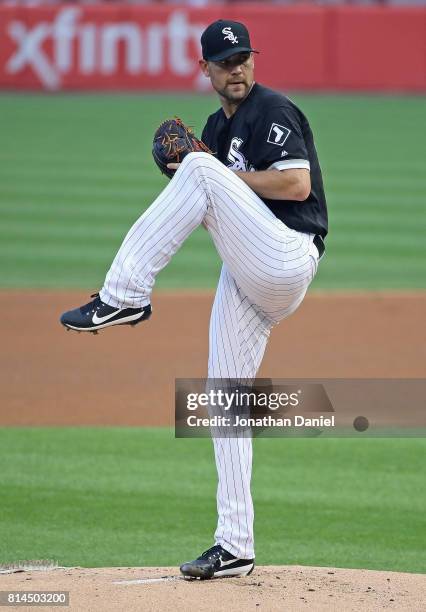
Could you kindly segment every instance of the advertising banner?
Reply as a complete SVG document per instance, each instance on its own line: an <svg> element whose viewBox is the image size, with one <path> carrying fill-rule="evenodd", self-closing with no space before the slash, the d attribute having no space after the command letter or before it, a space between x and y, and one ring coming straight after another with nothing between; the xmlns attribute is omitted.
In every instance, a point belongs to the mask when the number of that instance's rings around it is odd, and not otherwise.
<svg viewBox="0 0 426 612"><path fill-rule="evenodd" d="M209 90L209 82L199 72L200 34L209 23L222 16L223 8L193 9L186 7L111 5L105 4L95 5L62 4L55 6L20 7L0 7L0 88L55 91L64 90L173 90L201 91ZM257 79L276 89L323 90L331 89L390 90L396 89L423 91L426 87L426 63L424 51L426 14L425 9L355 8L324 8L312 6L286 7L250 5L226 9L227 18L243 19L251 33L252 42L261 52L256 58Z"/></svg>

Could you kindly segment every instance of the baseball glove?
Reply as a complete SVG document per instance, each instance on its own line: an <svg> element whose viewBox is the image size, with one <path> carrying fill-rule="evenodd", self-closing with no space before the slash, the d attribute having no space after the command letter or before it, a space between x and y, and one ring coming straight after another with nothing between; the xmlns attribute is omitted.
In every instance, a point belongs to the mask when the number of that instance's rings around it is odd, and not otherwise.
<svg viewBox="0 0 426 612"><path fill-rule="evenodd" d="M187 127L179 117L165 121L159 126L154 135L152 152L154 160L162 173L172 178L176 170L168 168L166 164L173 163L180 163L189 152L203 152L212 153L208 147L199 139L196 137L191 128Z"/></svg>

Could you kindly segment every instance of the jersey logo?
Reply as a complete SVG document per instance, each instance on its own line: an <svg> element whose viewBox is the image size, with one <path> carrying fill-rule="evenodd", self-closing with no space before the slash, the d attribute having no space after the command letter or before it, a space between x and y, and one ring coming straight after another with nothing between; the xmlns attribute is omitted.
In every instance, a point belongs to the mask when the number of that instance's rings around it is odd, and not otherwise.
<svg viewBox="0 0 426 612"><path fill-rule="evenodd" d="M226 36L224 36L224 40L229 40L234 44L238 43L238 39L237 36L235 36L231 29L231 27L226 27L222 29L222 33Z"/></svg>
<svg viewBox="0 0 426 612"><path fill-rule="evenodd" d="M272 123L267 141L268 143L273 144L279 146L283 146L290 134L291 130L287 128L276 123Z"/></svg>
<svg viewBox="0 0 426 612"><path fill-rule="evenodd" d="M228 167L236 170L247 171L247 161L245 157L239 150L242 144L243 144L243 140L237 137L234 137L231 142L227 158L231 163Z"/></svg>

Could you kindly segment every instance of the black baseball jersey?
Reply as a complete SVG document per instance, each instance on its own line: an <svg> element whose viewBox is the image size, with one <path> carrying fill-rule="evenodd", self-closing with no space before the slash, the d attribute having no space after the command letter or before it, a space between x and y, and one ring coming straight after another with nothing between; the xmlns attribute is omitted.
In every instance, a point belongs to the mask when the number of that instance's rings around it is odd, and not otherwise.
<svg viewBox="0 0 426 612"><path fill-rule="evenodd" d="M233 116L228 119L222 108L208 118L202 134L202 139L222 163L231 168L244 171L265 170L273 168L280 170L295 168L305 168L310 170L311 184L311 192L306 201L278 200L262 199L271 211L289 227L296 230L326 236L328 230L326 202L321 172L310 126L305 116L290 99L279 93L255 83L246 99L242 102Z"/></svg>

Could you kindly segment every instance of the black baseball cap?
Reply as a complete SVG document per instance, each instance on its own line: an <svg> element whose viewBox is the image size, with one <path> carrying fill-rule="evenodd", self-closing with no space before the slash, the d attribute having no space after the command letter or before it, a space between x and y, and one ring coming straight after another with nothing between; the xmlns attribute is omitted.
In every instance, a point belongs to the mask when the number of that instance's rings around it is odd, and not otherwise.
<svg viewBox="0 0 426 612"><path fill-rule="evenodd" d="M259 53L251 47L251 45L248 31L245 25L239 22L228 20L218 20L209 25L203 33L201 39L202 53L204 60L211 61L222 61L238 53L251 52Z"/></svg>

